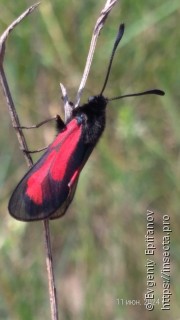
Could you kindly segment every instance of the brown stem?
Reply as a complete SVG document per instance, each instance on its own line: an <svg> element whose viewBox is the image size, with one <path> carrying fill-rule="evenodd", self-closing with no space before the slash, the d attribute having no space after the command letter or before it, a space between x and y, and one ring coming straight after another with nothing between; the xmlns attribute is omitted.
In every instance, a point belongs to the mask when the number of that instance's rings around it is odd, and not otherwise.
<svg viewBox="0 0 180 320"><path fill-rule="evenodd" d="M19 119L11 94L6 77L3 67L3 65L0 65L0 79L4 94L7 102L8 108L12 123L12 125L14 128L16 132L18 140L20 145L20 149L24 151L23 152L28 166L30 167L33 163L32 159L29 153L27 153L23 150L26 150L28 149L24 135L20 127L20 123Z"/></svg>
<svg viewBox="0 0 180 320"><path fill-rule="evenodd" d="M102 28L103 28L105 22L109 14L114 6L117 2L117 0L107 0L96 22L93 32L90 45L89 51L87 57L86 63L83 74L77 94L76 101L74 107L75 108L79 105L82 92L85 86L90 69L94 54L98 37ZM72 113L72 107L68 102L68 98L66 89L61 83L60 85L64 101L65 119L65 121L69 119L71 117Z"/></svg>
<svg viewBox="0 0 180 320"><path fill-rule="evenodd" d="M51 246L50 232L49 225L49 221L50 220L46 219L43 221L44 227L45 246L46 248L46 263L48 275L49 287L49 292L51 311L51 316L53 320L58 320L58 310L57 305L58 307L57 299L55 283L53 267L53 262Z"/></svg>
<svg viewBox="0 0 180 320"><path fill-rule="evenodd" d="M11 118L12 124L16 132L21 149L23 150L26 161L29 167L32 166L33 162L30 154L24 151L28 149L24 135L20 127L20 123L12 97L8 84L4 70L3 65L4 58L5 54L5 43L8 36L11 31L28 15L39 5L37 3L29 8L10 25L5 31L0 38L0 79L3 89L4 94L7 102L9 113ZM58 310L55 285L53 268L52 253L51 248L50 235L49 224L49 220L43 221L45 238L46 254L46 262L48 277L49 290L49 294L51 310L51 320L58 320Z"/></svg>
<svg viewBox="0 0 180 320"><path fill-rule="evenodd" d="M116 4L117 0L107 0L104 7L101 12L96 22L92 36L89 51L87 58L85 67L81 82L78 91L77 96L77 100L75 106L76 107L79 105L80 99L82 92L82 91L85 86L90 69L92 61L94 54L97 41L99 35L101 30L102 29L107 18L114 5Z"/></svg>

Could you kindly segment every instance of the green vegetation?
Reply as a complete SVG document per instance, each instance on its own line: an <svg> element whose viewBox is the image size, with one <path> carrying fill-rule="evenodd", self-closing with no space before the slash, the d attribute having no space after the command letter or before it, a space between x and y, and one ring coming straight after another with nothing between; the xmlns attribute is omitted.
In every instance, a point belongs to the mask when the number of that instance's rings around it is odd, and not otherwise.
<svg viewBox="0 0 180 320"><path fill-rule="evenodd" d="M103 83L107 64L119 22L125 22L126 26L125 34L116 55L108 85L105 94L110 97L117 95L154 88L164 89L166 97L146 96L111 102L107 111L107 125L105 133L82 173L74 201L64 218L51 222L52 244L60 314L60 319L69 320L156 319L160 320L175 319L179 318L180 282L179 268L180 264L179 228L180 224L179 204L180 180L180 156L179 152L180 138L179 130L180 122L179 94L180 76L180 61L179 57L180 39L179 35L180 5L179 0L152 0L148 2L127 0L119 2L111 13L100 36L87 84L81 102L85 102L90 95L97 94ZM44 0L39 8L13 31L8 41L5 67L17 110L22 124L27 125L35 124L57 113L63 114L59 82L66 86L71 100L75 98L84 66L94 24L104 1ZM17 138L11 124L2 90L0 90L1 103L0 112L0 152L1 156L0 185L0 211L1 215L0 244L0 320L16 320L50 319L50 312L44 250L43 226L41 222L27 224L13 220L7 213L7 204L11 192L26 170L26 165L18 146ZM163 215L169 215L172 231L170 235L171 301L171 311L161 311L162 285L161 271L162 267L162 220ZM24 1L0 0L0 33L33 1ZM155 305L154 311L148 312L143 304L144 295L147 290L146 277L146 266L147 258L155 261L155 297L161 303ZM38 129L25 132L30 151L50 143L55 135L54 125L51 123ZM156 250L152 257L145 256L146 213L147 209L155 211L154 235ZM141 300L141 305L126 305L126 300ZM123 299L124 305L121 300L119 306L117 299ZM40 156L35 154L34 160Z"/></svg>

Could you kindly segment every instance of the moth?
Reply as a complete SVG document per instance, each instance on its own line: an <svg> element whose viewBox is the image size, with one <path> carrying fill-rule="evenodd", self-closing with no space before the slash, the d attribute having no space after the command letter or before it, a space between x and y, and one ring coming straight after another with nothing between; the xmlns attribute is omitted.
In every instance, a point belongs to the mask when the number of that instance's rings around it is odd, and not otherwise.
<svg viewBox="0 0 180 320"><path fill-rule="evenodd" d="M99 94L89 98L88 102L80 106L73 108L71 116L65 124L59 116L57 119L58 134L54 140L49 146L45 152L36 163L32 166L19 183L15 189L10 199L8 208L11 215L18 220L27 221L58 218L64 215L74 196L80 174L85 164L100 138L105 128L106 120L106 107L109 101L117 100L122 98L149 94L164 95L163 91L155 89L133 94L129 94L112 98L106 98L103 94L107 84L115 52L124 33L124 24L120 24L117 36L115 40L103 86Z"/></svg>

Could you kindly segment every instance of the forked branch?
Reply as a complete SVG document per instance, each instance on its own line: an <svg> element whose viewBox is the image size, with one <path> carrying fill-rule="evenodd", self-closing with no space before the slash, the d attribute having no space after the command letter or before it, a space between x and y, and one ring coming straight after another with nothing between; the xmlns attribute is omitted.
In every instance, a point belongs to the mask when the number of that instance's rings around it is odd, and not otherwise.
<svg viewBox="0 0 180 320"><path fill-rule="evenodd" d="M77 97L75 105L76 108L79 104L82 92L85 86L90 69L92 61L94 54L97 41L98 37L103 26L110 12L115 4L116 4L117 0L108 0L105 5L100 14L96 22L92 36L89 51L87 58L85 67L81 82L77 93Z"/></svg>

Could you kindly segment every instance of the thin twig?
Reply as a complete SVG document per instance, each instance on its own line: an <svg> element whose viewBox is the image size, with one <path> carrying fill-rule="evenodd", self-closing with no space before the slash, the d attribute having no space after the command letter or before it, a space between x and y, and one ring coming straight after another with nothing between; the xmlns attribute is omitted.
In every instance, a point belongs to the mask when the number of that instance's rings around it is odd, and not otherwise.
<svg viewBox="0 0 180 320"><path fill-rule="evenodd" d="M5 43L11 31L27 16L34 11L34 9L40 4L38 3L30 7L11 24L5 31L0 38L0 79L3 89L4 94L7 101L8 108L12 123L12 124L15 129L18 139L20 145L20 149L24 150L28 150L25 138L21 128L20 127L20 123L12 97L8 84L4 70L3 65L4 58L5 54ZM51 244L50 239L49 220L43 221L45 237L46 255L46 263L48 276L49 292L51 311L51 316L52 320L58 320L58 310L56 292L54 277L52 257ZM27 151L23 151L27 163L29 167L32 166L33 162L30 155Z"/></svg>
<svg viewBox="0 0 180 320"><path fill-rule="evenodd" d="M75 108L79 105L82 92L82 91L85 86L90 69L94 53L98 37L103 26L110 12L115 4L116 4L117 0L107 0L105 5L98 18L94 28L90 45L89 52L87 58L85 67L81 82L77 93L76 103L75 104Z"/></svg>
<svg viewBox="0 0 180 320"><path fill-rule="evenodd" d="M3 65L5 50L6 41L11 31L26 17L33 12L35 8L40 4L38 3L29 8L15 20L13 21L0 37L0 79L3 89L4 94L6 99L13 127L19 127L20 125L19 119L16 110L12 97L8 84L4 70ZM26 150L27 146L22 130L18 128L15 128L19 143L22 150ZM31 156L29 155L24 152L24 155L28 166L31 166L33 163Z"/></svg>
<svg viewBox="0 0 180 320"><path fill-rule="evenodd" d="M46 250L47 254L46 255L46 262L48 274L49 288L50 293L50 297L51 315L53 320L58 320L58 316L57 297L55 283L54 273L53 266L52 250L48 250L51 249L50 228L49 230L49 221L50 220L46 219L42 222L44 222L44 231Z"/></svg>
<svg viewBox="0 0 180 320"><path fill-rule="evenodd" d="M60 84L60 86L62 93L62 97L64 104L64 110L65 124L71 116L73 107L69 102L66 88L64 86L61 82Z"/></svg>

